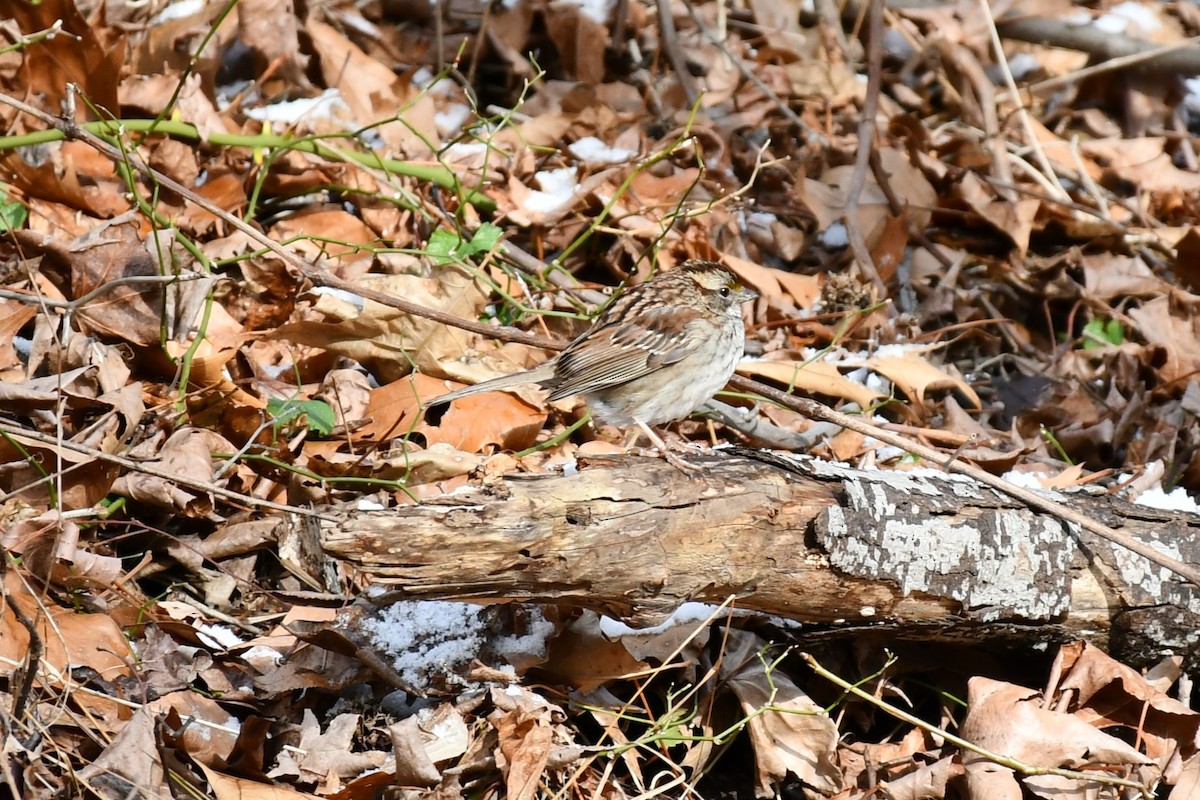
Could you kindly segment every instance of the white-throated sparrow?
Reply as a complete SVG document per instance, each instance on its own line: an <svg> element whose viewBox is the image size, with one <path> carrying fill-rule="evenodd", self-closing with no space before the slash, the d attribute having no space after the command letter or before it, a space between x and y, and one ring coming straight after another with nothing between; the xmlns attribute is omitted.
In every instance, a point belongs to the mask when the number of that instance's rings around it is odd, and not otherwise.
<svg viewBox="0 0 1200 800"><path fill-rule="evenodd" d="M727 383L743 353L745 332L740 306L758 295L743 286L729 269L710 261L690 260L622 293L605 308L590 328L569 344L560 354L538 367L466 387L429 400L431 407L474 394L535 383L550 389L549 401L582 395L599 422L619 426L637 425L670 461L687 464L671 457L651 427L688 416Z"/></svg>

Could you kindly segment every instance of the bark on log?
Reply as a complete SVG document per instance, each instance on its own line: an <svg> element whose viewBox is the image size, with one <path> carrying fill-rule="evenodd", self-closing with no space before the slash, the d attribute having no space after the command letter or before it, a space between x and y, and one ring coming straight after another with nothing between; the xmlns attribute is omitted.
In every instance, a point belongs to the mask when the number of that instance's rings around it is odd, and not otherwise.
<svg viewBox="0 0 1200 800"><path fill-rule="evenodd" d="M690 459L705 467L701 476L687 476L659 459L632 456L589 460L571 475L511 475L487 485L388 512L346 512L322 523L321 542L327 553L356 566L378 582L420 598L514 599L573 603L643 623L653 622L688 599L719 603L735 594L737 607L772 613L802 622L855 627L884 626L919 637L974 637L1018 630L1045 640L1082 637L1120 651L1122 657L1141 662L1171 652L1191 657L1200 633L1200 590L1158 566L963 477L936 471L857 471L813 459L777 457L757 451L732 450ZM1137 507L1105 496L1075 494L1067 502L1187 562L1200 561L1200 517Z"/></svg>

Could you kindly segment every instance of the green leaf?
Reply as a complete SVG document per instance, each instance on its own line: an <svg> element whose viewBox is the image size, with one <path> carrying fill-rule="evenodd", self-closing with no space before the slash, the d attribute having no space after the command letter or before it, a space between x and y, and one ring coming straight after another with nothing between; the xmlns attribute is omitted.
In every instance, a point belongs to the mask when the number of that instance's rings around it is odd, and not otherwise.
<svg viewBox="0 0 1200 800"><path fill-rule="evenodd" d="M492 223L483 223L476 232L472 238L471 242L472 254L487 252L495 248L498 244L503 233L501 228Z"/></svg>
<svg viewBox="0 0 1200 800"><path fill-rule="evenodd" d="M437 229L431 235L426 247L426 254L438 265L444 264L453 260L456 251L464 241L454 232L444 229Z"/></svg>
<svg viewBox="0 0 1200 800"><path fill-rule="evenodd" d="M492 250L498 243L503 233L502 229L491 223L483 223L470 239L465 239L455 232L444 229L439 229L433 232L426 246L426 253L436 266L457 261L464 261L476 255Z"/></svg>
<svg viewBox="0 0 1200 800"><path fill-rule="evenodd" d="M271 398L268 402L266 411L272 418L277 429L295 420L302 415L306 417L307 426L310 431L322 436L328 435L334 427L335 417L332 407L323 400L304 400Z"/></svg>
<svg viewBox="0 0 1200 800"><path fill-rule="evenodd" d="M24 227L28 217L27 209L18 202L9 200L6 193L0 190L0 232L10 232Z"/></svg>
<svg viewBox="0 0 1200 800"><path fill-rule="evenodd" d="M1121 345L1125 340L1124 326L1117 320L1108 320L1092 319L1084 328L1082 338L1082 348L1086 350L1104 347Z"/></svg>

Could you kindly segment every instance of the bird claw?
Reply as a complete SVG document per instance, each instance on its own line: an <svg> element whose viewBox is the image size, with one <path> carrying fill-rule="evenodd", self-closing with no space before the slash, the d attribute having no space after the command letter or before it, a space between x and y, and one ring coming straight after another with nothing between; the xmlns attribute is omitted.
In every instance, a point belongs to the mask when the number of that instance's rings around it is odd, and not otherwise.
<svg viewBox="0 0 1200 800"><path fill-rule="evenodd" d="M664 450L659 452L666 462L675 467L685 474L693 477L699 475L703 470L701 467L686 460L680 456L668 450Z"/></svg>

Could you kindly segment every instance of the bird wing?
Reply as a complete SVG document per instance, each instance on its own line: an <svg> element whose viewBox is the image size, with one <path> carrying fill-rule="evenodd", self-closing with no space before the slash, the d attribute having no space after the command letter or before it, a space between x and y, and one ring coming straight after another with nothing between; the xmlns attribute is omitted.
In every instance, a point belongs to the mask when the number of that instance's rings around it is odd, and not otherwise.
<svg viewBox="0 0 1200 800"><path fill-rule="evenodd" d="M576 339L557 357L554 389L549 399L554 400L628 383L681 360L691 352L686 325L702 316L698 310L678 307L638 309L636 324L619 317Z"/></svg>

